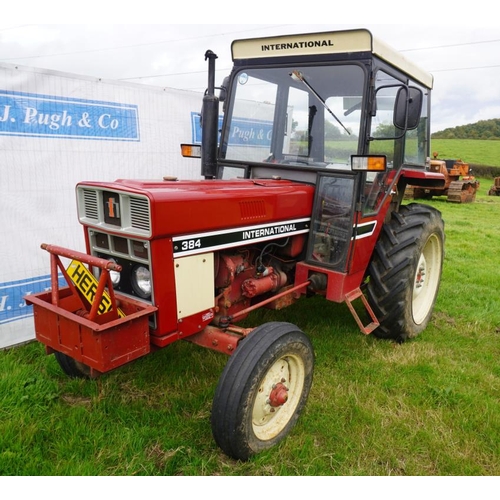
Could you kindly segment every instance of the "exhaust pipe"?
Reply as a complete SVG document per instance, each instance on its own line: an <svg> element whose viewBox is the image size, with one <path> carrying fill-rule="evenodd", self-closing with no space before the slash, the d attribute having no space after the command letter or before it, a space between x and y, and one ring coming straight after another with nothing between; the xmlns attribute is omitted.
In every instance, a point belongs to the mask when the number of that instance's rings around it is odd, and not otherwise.
<svg viewBox="0 0 500 500"><path fill-rule="evenodd" d="M215 60L218 56L209 49L205 54L205 60L209 60L208 77L208 87L203 99L203 103L201 117L202 139L201 152L201 175L208 179L212 179L216 177L217 173L217 152L219 131L218 129L219 99L215 94Z"/></svg>

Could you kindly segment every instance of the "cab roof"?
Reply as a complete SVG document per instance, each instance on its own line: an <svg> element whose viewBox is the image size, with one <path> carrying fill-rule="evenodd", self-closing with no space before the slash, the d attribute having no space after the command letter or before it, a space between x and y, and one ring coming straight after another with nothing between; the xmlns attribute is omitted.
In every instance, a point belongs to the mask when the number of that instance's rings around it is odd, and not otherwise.
<svg viewBox="0 0 500 500"><path fill-rule="evenodd" d="M433 88L433 76L410 61L394 49L380 40L374 37L370 31L365 29L286 35L270 37L234 40L231 46L233 62L244 60L279 57L296 56L304 56L369 52L402 71L428 88Z"/></svg>

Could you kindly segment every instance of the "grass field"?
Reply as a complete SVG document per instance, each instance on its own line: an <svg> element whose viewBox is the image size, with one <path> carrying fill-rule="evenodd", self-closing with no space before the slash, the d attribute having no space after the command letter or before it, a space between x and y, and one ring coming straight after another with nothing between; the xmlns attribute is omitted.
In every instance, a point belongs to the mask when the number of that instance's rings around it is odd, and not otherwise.
<svg viewBox="0 0 500 500"><path fill-rule="evenodd" d="M440 158L449 158L460 159L470 164L500 167L500 140L482 140L442 139L432 139L431 144L431 153L438 152Z"/></svg>
<svg viewBox="0 0 500 500"><path fill-rule="evenodd" d="M445 264L439 296L431 324L417 339L400 345L361 335L346 306L326 302L318 298L307 299L281 312L258 311L246 322L255 324L273 320L294 322L310 336L316 352L315 377L308 404L295 429L283 443L243 464L224 456L212 440L210 425L211 400L226 357L181 341L93 381L67 379L52 356L45 356L42 345L35 343L0 352L0 475L70 476L134 475L315 476L497 476L500 472L500 298L498 282L500 267L500 197L485 196L492 181L483 179L477 203L458 206L436 198L428 203L442 211L447 237Z"/></svg>

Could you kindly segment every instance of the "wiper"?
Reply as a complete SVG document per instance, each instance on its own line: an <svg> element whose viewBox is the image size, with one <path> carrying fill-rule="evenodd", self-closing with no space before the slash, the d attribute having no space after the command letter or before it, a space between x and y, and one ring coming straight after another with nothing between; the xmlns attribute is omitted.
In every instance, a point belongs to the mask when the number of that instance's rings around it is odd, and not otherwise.
<svg viewBox="0 0 500 500"><path fill-rule="evenodd" d="M342 127L346 131L348 135L352 135L350 132L339 119L331 110L326 103L310 84L307 81L301 71L293 70L290 76L294 81L298 81L303 83L317 99L321 102L324 107Z"/></svg>

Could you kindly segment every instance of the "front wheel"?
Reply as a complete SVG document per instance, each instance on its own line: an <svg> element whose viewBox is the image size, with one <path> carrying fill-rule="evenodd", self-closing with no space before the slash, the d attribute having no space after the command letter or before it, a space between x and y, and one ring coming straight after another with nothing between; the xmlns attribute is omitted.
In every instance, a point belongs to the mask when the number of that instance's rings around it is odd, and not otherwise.
<svg viewBox="0 0 500 500"><path fill-rule="evenodd" d="M393 213L390 222L384 226L369 267L369 278L367 284L367 296L371 306L380 322L380 327L373 332L377 337L395 340L399 342L415 337L425 329L431 317L436 299L441 277L444 255L444 223L439 211L429 206L418 204L402 205L398 213Z"/></svg>
<svg viewBox="0 0 500 500"><path fill-rule="evenodd" d="M272 447L286 437L295 424L306 402L312 383L314 357L312 345L306 335L295 326L288 323L274 322L262 325L251 332L241 343L229 360L219 381L214 398L211 418L212 430L215 441L226 454L236 459L247 460L255 454Z"/></svg>

